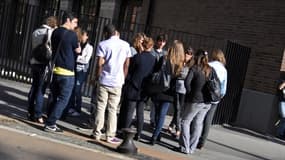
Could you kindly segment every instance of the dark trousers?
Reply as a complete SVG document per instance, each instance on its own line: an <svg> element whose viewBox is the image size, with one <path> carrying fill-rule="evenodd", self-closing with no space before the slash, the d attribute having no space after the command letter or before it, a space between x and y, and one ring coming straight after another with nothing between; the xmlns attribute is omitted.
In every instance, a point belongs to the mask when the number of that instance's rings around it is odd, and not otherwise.
<svg viewBox="0 0 285 160"><path fill-rule="evenodd" d="M68 103L70 96L71 96L74 84L74 76L68 76L54 75L53 80L51 86L52 97L52 101L49 107L48 108L48 117L46 121L46 125L55 125L57 120L61 117L63 111L66 107Z"/></svg>
<svg viewBox="0 0 285 160"><path fill-rule="evenodd" d="M182 109L184 105L185 95L180 93L176 93L174 100L174 113L171 121L169 125L169 127L173 128L175 126L176 131L181 131L181 109Z"/></svg>
<svg viewBox="0 0 285 160"><path fill-rule="evenodd" d="M31 66L32 70L32 74L33 80L28 96L28 104L29 102L28 110L29 116L32 118L40 118L42 115L42 111L44 100L45 87L44 86L43 75L45 67L45 65L41 64L36 64Z"/></svg>
<svg viewBox="0 0 285 160"><path fill-rule="evenodd" d="M127 106L126 111L127 111L125 124L124 126L125 128L129 128L131 126L133 119L133 115L136 108L136 116L137 120L136 122L137 132L137 136L140 136L142 132L143 128L144 120L144 110L145 102L143 101L136 101L128 100L126 104Z"/></svg>
<svg viewBox="0 0 285 160"><path fill-rule="evenodd" d="M201 135L199 140L199 144L203 146L204 146L205 143L207 139L209 132L210 128L212 124L213 119L217 108L218 104L211 104L210 110L207 113L204 119L203 126L202 134Z"/></svg>

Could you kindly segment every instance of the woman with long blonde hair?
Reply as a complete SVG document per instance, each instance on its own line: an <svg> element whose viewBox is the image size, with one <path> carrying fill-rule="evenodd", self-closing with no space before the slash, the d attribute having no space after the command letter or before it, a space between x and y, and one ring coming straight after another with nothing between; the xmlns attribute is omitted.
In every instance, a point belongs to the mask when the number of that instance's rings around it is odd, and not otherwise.
<svg viewBox="0 0 285 160"><path fill-rule="evenodd" d="M160 141L160 133L164 123L165 117L167 113L170 103L173 103L175 92L174 90L175 86L175 80L179 75L183 67L184 57L184 48L182 42L175 40L169 48L166 56L160 58L160 59L156 67L155 66L155 71L158 71L165 62L166 68L166 72L167 72L171 75L170 87L168 90L164 91L159 90L156 94L152 95L152 100L154 101L155 107L155 128L152 135L151 144L153 145L157 142L155 141Z"/></svg>

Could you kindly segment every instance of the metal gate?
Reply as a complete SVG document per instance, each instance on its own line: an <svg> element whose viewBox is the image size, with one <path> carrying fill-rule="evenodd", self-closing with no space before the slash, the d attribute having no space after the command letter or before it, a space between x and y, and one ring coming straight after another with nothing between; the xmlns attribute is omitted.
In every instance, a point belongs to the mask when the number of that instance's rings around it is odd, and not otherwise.
<svg viewBox="0 0 285 160"><path fill-rule="evenodd" d="M227 62L226 69L227 67L228 77L227 92L225 96L219 104L213 121L214 124L222 124L224 123L229 124L234 123L236 119L239 106L243 87L247 69L248 62L251 50L250 48L241 45L234 42L228 41L226 47L225 51L225 55Z"/></svg>

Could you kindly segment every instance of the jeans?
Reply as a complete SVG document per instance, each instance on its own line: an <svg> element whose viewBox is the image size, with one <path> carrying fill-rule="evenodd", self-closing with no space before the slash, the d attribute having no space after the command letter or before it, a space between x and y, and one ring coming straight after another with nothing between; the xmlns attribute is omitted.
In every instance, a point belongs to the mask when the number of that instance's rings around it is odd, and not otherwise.
<svg viewBox="0 0 285 160"><path fill-rule="evenodd" d="M169 125L169 127L173 128L175 125L176 132L179 131L181 131L181 110L184 105L184 103L185 95L180 93L176 93L174 100L174 114L171 121Z"/></svg>
<svg viewBox="0 0 285 160"><path fill-rule="evenodd" d="M120 101L122 88L120 87L109 87L99 84L98 83L97 94L97 105L96 110L94 114L96 114L95 120L93 133L95 137L100 138L101 134L101 130L104 126L105 118L105 112L108 105L108 116L106 126L107 124L106 135L108 137L114 137L117 129L117 109Z"/></svg>
<svg viewBox="0 0 285 160"><path fill-rule="evenodd" d="M52 101L48 109L48 117L46 121L46 125L55 125L57 120L61 117L63 111L67 105L70 97L71 96L74 85L74 76L70 76L54 75L53 80L51 86L52 97Z"/></svg>
<svg viewBox="0 0 285 160"><path fill-rule="evenodd" d="M159 102L159 105L156 105L155 108L155 130L153 132L152 139L155 140L157 139L160 134L161 131L164 123L165 117L168 111L170 104L170 102Z"/></svg>
<svg viewBox="0 0 285 160"><path fill-rule="evenodd" d="M187 103L186 102L184 111L182 115L182 122L181 120L182 127L180 139L180 146L183 151L188 153L193 152L196 148L202 131L203 125L203 121L205 117L206 114L210 108L211 104L199 103ZM192 130L194 131L190 131L190 125Z"/></svg>
<svg viewBox="0 0 285 160"><path fill-rule="evenodd" d="M42 111L44 100L44 95L45 91L44 82L42 78L44 72L45 66L46 65L38 64L36 65L32 65L32 73L33 81L28 96L28 101L29 105L28 108L28 112L32 118L40 118L42 115Z"/></svg>
<svg viewBox="0 0 285 160"><path fill-rule="evenodd" d="M82 102L82 94L81 92L82 86L86 79L87 73L88 72L78 71L75 75L75 82L72 94L69 101L68 105L65 110L63 116L67 116L65 115L67 114L69 109L71 108L75 110L80 113L81 112Z"/></svg>
<svg viewBox="0 0 285 160"><path fill-rule="evenodd" d="M209 133L210 128L212 124L213 119L217 108L218 104L211 104L211 106L209 110L206 114L205 119L204 117L203 128L202 133L200 137L199 142L203 147L205 143Z"/></svg>
<svg viewBox="0 0 285 160"><path fill-rule="evenodd" d="M284 137L285 139L285 102L283 101L282 100L279 104L279 112L281 119L280 117L280 121L277 131L277 135L281 137Z"/></svg>
<svg viewBox="0 0 285 160"><path fill-rule="evenodd" d="M143 128L144 120L144 110L145 102L143 101L136 101L128 100L127 105L126 119L125 126L123 127L128 128L131 126L133 114L135 109L136 109L136 115L137 121L136 125L137 129L137 136L140 136Z"/></svg>

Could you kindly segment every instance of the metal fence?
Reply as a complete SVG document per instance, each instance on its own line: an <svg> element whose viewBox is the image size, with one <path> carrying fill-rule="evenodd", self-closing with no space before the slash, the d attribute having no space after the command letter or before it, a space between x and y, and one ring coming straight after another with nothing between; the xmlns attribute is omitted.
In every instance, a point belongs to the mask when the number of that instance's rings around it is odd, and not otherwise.
<svg viewBox="0 0 285 160"><path fill-rule="evenodd" d="M52 15L56 16L60 18L63 12L59 10L49 9L44 9L38 6L31 5L26 3L8 3L5 1L0 1L0 77L10 79L27 83L31 83L32 79L28 62L30 58L31 50L31 37L33 30L39 27L43 18ZM229 79L227 95L221 103L216 115L215 123L228 123L232 121L236 115L240 98L241 91L247 67L247 63L249 56L250 49L239 45L235 43L213 37L171 30L159 27L149 26L142 24L134 24L126 22L120 22L118 29L120 32L121 38L129 42L131 42L134 35L139 32L144 32L149 36L155 38L158 34L163 33L168 34L170 42L176 39L181 40L184 44L186 46L190 45L195 48L206 48L210 53L213 48L220 48L225 51L228 64ZM88 31L91 44L93 44L95 50L97 45L103 38L102 32L105 25L111 23L117 23L110 20L110 19L98 17L88 14L79 14L79 25ZM91 82L95 72L95 56L92 57L90 64L89 75L82 91L84 96L91 96L93 86L92 86Z"/></svg>

